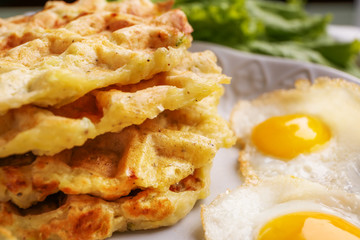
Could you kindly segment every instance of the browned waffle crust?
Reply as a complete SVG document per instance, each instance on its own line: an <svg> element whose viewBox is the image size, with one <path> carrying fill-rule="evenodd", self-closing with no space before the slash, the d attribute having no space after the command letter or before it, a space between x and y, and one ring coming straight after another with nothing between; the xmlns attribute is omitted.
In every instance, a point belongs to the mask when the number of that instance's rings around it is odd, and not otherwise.
<svg viewBox="0 0 360 240"><path fill-rule="evenodd" d="M72 4L57 2L48 2L44 10L30 16L20 16L0 20L0 239L69 239L80 240L103 239L111 236L112 232L155 228L174 224L190 211L198 199L206 198L209 191L210 170L214 156L220 147L230 147L234 142L234 136L226 121L217 114L217 106L223 91L221 84L229 83L231 79L221 73L221 68L216 65L216 57L212 52L191 53L186 50L191 44L191 28L183 12L171 9L171 2L154 4L149 0L126 0L119 2L108 2L104 0L80 0Z"/></svg>

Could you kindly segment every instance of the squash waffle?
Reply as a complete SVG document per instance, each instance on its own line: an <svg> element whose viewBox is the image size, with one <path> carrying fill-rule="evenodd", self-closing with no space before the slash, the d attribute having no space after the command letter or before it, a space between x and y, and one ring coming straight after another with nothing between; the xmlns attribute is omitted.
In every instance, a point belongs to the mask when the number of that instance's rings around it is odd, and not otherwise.
<svg viewBox="0 0 360 240"><path fill-rule="evenodd" d="M172 8L173 1L155 4L148 0L125 0L118 2L108 2L104 0L79 0L71 4L55 1L48 2L43 10L32 15L0 19L0 239L53 239L80 240L103 239L111 236L113 232L156 228L174 224L190 211L198 199L204 198L209 194L210 171L212 160L220 147L232 147L236 140L227 122L218 115L217 107L224 88L220 85L229 83L231 79L221 73L221 68L216 65L216 57L212 52L193 53L187 52L192 40L192 29L182 11Z"/></svg>
<svg viewBox="0 0 360 240"><path fill-rule="evenodd" d="M127 196L111 201L106 201L99 198L86 195L67 195L59 194L48 197L45 201L26 210L20 209L14 206L10 202L4 203L0 203L0 239L51 239L84 240L103 239L111 236L113 232L118 231L122 232L131 230L149 229L172 225L185 216L192 208L198 199L206 197L209 185L209 173L210 165L194 171L194 174L183 179L179 183L172 185L169 189L162 191L151 189L134 191Z"/></svg>
<svg viewBox="0 0 360 240"><path fill-rule="evenodd" d="M155 75L151 80L143 81L137 84L119 87L114 86L103 89L94 90L76 101L60 108L42 108L31 105L12 110L0 117L0 158L14 154L20 154L32 151L37 155L53 155L63 150L82 145L86 140L107 132L117 132L133 124L140 124L148 118L153 118L166 109L174 110L200 100L218 89L221 83L227 83L231 80L226 76L221 74L221 70L216 64L216 59L213 53L208 51L201 53L187 53L187 58L180 65L168 72ZM55 135L57 141L51 141Z"/></svg>
<svg viewBox="0 0 360 240"><path fill-rule="evenodd" d="M89 29L93 29L100 25L98 24L103 22L103 19L94 19L90 21L92 13L107 12L114 14L126 14L130 18L135 18L137 17L150 19L169 11L172 6L171 2L160 4L154 4L150 1L146 0L128 0L116 2L108 2L104 0L80 0L70 4L62 1L48 1L43 10L32 15L21 15L12 17L5 19L0 19L1 26L0 31L1 39L7 39L7 41L1 41L2 45L1 49L12 47L19 45L28 39L34 39L32 38L26 38L26 36L32 36L34 30L55 29L63 27L74 21L80 20L79 24L85 22L82 17L87 16L85 23L89 23L90 24L80 24L79 29L83 29L84 26ZM124 25L123 22L120 21L118 25ZM187 23L184 27L188 27Z"/></svg>
<svg viewBox="0 0 360 240"><path fill-rule="evenodd" d="M178 10L166 10L157 5L153 5L150 1L138 0L130 0L115 4L102 1L92 1L89 7L85 5L90 1L81 1L69 7L69 12L60 9L62 5L49 4L47 9L32 16L15 19L4 20L0 32L1 43L0 48L0 113L4 113L11 109L32 103L42 107L53 106L60 106L73 101L93 90L115 84L124 85L137 83L142 80L151 78L154 74L170 70L181 62L185 55L186 48L190 46L191 38L190 34L192 30L184 14ZM134 7L142 4L158 10L151 14L143 7L133 11ZM55 22L50 26L46 26L50 21ZM139 9L143 9L145 14L139 13Z"/></svg>
<svg viewBox="0 0 360 240"><path fill-rule="evenodd" d="M166 111L153 120L148 120L138 126L131 126L118 133L108 133L86 142L83 146L64 151L54 156L43 156L37 157L31 154L17 155L1 159L0 166L0 202L10 201L22 208L26 208L52 194L61 191L67 194L89 194L108 200L112 200L129 194L132 190L150 188L163 190L192 174L195 169L201 168L210 164L218 148L223 147L230 147L234 142L234 138L226 122L216 114L217 101L223 91L219 91L197 103L176 111Z"/></svg>

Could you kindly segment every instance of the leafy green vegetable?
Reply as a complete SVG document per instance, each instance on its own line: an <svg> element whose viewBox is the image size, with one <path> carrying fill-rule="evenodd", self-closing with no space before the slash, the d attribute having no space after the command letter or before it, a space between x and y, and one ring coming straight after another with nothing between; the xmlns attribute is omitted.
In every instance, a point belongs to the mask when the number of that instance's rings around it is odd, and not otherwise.
<svg viewBox="0 0 360 240"><path fill-rule="evenodd" d="M318 46L313 46L313 49L316 50L321 53L324 57L328 59L333 63L338 66L345 68L355 62L360 49L360 42L356 40L355 41L348 43L339 43L335 42L326 44L321 44Z"/></svg>
<svg viewBox="0 0 360 240"><path fill-rule="evenodd" d="M264 31L262 24L257 19L250 17L245 5L246 1L244 0L230 0L226 1L222 0L192 1L181 0L183 1L177 1L177 6L179 4L188 17L195 30L193 34L194 38L200 40L208 40L210 39L214 42L229 45L237 44L239 42L245 42L259 37Z"/></svg>
<svg viewBox="0 0 360 240"><path fill-rule="evenodd" d="M320 36L325 32L326 26L331 19L330 16L322 16L316 15L308 16L301 6L292 4L285 4L281 2L257 1L252 1L250 0L247 5L254 18L258 19L264 25L266 33L265 38L269 40L282 41L312 39Z"/></svg>
<svg viewBox="0 0 360 240"><path fill-rule="evenodd" d="M195 40L209 41L250 52L307 61L334 67L360 77L360 70L355 61L360 51L360 43L356 41L348 43L341 43L336 41L326 34L326 28L331 20L331 15L310 15L304 9L304 2L300 0L290 0L286 3L280 2L261 0L177 0L175 7L180 7L186 14L194 30L193 36Z"/></svg>

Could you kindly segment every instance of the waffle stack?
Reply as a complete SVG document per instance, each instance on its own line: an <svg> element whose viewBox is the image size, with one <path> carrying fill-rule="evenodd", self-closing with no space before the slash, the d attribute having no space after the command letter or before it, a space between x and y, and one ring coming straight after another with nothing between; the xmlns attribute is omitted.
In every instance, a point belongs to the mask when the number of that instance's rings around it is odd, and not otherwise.
<svg viewBox="0 0 360 240"><path fill-rule="evenodd" d="M234 142L234 137L227 124L217 113L217 104L223 92L222 84L229 83L230 79L222 73L212 52L191 53L187 50L191 43L191 28L181 10L171 10L171 3L154 4L147 0L127 0L120 2L107 2L103 0L81 0L71 4L60 2L48 2L43 11L29 16L19 16L1 20L0 37L0 158L0 239L104 239L116 231L121 231L156 228L173 224L186 215L198 200L207 196L209 184L209 172L213 158L220 147L230 147Z"/></svg>

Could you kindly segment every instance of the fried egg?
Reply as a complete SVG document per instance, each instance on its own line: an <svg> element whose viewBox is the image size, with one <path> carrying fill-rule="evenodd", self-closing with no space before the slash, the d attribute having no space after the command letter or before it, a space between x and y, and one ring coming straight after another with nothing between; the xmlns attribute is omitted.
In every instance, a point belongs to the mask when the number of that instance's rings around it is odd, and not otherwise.
<svg viewBox="0 0 360 240"><path fill-rule="evenodd" d="M208 206L202 206L202 221L206 239L211 240L233 239L246 240L317 240L321 239L332 240L346 239L351 240L360 240L360 199L358 195L335 188L328 188L320 184L289 176L277 176L265 179L256 184L246 184L233 191L225 193L219 196Z"/></svg>
<svg viewBox="0 0 360 240"><path fill-rule="evenodd" d="M240 101L235 107L231 117L231 125L240 141L243 147L240 152L239 160L240 164L240 170L246 181L258 178L270 177L278 175L290 175L316 181L326 185L334 185L352 192L360 193L360 88L357 84L338 79L319 78L312 84L304 79L296 82L295 89L287 90L280 90L263 95L253 101Z"/></svg>

